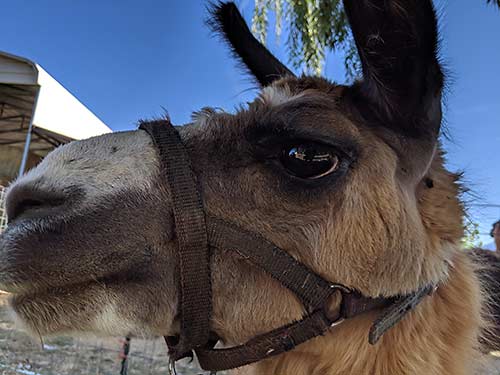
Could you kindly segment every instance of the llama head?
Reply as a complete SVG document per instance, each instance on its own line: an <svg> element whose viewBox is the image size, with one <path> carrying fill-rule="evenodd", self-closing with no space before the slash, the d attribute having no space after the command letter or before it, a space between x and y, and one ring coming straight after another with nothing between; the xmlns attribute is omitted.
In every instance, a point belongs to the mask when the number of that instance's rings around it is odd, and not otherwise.
<svg viewBox="0 0 500 375"><path fill-rule="evenodd" d="M462 238L461 213L454 176L445 172L437 141L441 120L441 96L443 77L437 57L437 24L431 0L389 1L345 0L345 5L362 64L363 80L346 87L319 77L295 76L252 36L233 3L220 4L213 12L214 23L238 56L263 87L255 101L233 114L206 109L194 114L192 123L178 128L200 186L206 213L261 234L327 279L353 288L368 296L389 296L413 291L430 283L436 283L446 278L452 246ZM13 293L11 304L16 317L31 331L42 335L62 332L93 331L115 334L134 333L164 335L178 333L178 271L171 194L159 174L159 155L148 134L140 130L110 134L64 145L47 156L39 165L12 184L7 195L8 228L0 238L0 288ZM225 340L237 342L301 317L303 308L293 295L263 273L223 249L214 253L212 268L214 306L212 329Z"/></svg>

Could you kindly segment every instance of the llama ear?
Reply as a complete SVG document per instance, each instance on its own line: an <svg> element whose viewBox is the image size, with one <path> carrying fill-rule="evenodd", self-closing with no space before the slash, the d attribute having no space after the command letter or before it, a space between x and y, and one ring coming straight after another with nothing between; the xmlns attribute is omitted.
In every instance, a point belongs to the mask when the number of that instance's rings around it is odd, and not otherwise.
<svg viewBox="0 0 500 375"><path fill-rule="evenodd" d="M352 30L362 64L363 80L351 87L351 92L357 108L371 120L411 137L422 137L436 139L439 132L441 121L441 96L444 78L437 56L438 41L437 18L431 0L344 0L344 5Z"/></svg>
<svg viewBox="0 0 500 375"><path fill-rule="evenodd" d="M257 40L252 34L233 1L225 3L221 2L213 6L211 10L211 18L207 22L213 31L222 36L224 40L228 43L235 56L240 59L243 63L262 86L266 86L270 84L274 81L287 75L293 76L292 72L275 57L270 53L268 49Z"/></svg>

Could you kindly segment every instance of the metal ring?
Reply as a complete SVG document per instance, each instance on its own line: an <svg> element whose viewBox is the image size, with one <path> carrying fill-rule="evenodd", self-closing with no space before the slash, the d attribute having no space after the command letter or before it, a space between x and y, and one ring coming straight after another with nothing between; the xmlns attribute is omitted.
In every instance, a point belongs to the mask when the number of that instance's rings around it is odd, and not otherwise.
<svg viewBox="0 0 500 375"><path fill-rule="evenodd" d="M352 293L353 291L353 290L346 286L341 284L332 283L331 285L330 283L330 288L332 289L336 289L342 291L340 292L348 293Z"/></svg>

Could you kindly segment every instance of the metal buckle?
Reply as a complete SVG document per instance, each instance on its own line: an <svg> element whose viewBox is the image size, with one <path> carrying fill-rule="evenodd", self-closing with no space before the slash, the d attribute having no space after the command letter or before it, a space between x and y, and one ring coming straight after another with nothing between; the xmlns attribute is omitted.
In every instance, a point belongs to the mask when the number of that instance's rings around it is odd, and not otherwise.
<svg viewBox="0 0 500 375"><path fill-rule="evenodd" d="M332 328L341 324L345 321L345 318L344 317L340 317L334 321L330 324L330 328Z"/></svg>
<svg viewBox="0 0 500 375"><path fill-rule="evenodd" d="M175 361L171 359L169 359L168 366L168 374L171 375L178 375L176 368ZM217 373L216 371L212 371L208 374L211 375L217 375ZM201 373L200 375L202 375Z"/></svg>
<svg viewBox="0 0 500 375"><path fill-rule="evenodd" d="M341 314L342 310L343 298L343 294L348 294L352 293L352 289L349 288L341 284L333 283L331 285L330 283L330 288L334 291L337 290L341 292L341 301L339 307L339 316L334 320L330 323L330 328L336 327L337 326L341 324L345 321L345 319ZM332 293L333 296L333 291Z"/></svg>
<svg viewBox="0 0 500 375"><path fill-rule="evenodd" d="M438 284L437 284L433 286L430 290L428 294L431 296L438 290L439 286Z"/></svg>
<svg viewBox="0 0 500 375"><path fill-rule="evenodd" d="M168 366L168 374L171 375L178 375L176 370L175 361L173 359L169 359Z"/></svg>

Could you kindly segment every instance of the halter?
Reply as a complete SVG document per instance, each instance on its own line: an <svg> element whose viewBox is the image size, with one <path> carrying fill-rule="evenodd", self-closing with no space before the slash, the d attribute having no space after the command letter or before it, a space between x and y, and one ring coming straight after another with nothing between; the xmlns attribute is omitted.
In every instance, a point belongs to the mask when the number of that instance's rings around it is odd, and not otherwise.
<svg viewBox="0 0 500 375"><path fill-rule="evenodd" d="M383 309L371 327L368 338L370 344L375 344L385 332L396 324L426 296L436 290L435 286L426 286L410 294L386 298L382 297L374 298L364 296L349 287L326 280L260 235L206 214L198 182L190 163L189 155L175 127L167 120L141 123L140 128L151 136L160 156L160 173L167 183L172 195L174 220L178 243L178 255L180 275L180 292L179 307L181 327L179 336L165 337L171 361L171 372L175 374L175 361L191 356L195 353L202 368L213 373L243 366L286 352L315 337L323 335L335 326L346 320L372 310ZM302 319L255 337L244 344L230 348L214 349L220 339L209 330L212 311L211 280L210 264L212 252L221 249L229 251L262 270L296 295L305 308L306 314ZM340 297L340 308L330 308L333 296Z"/></svg>

